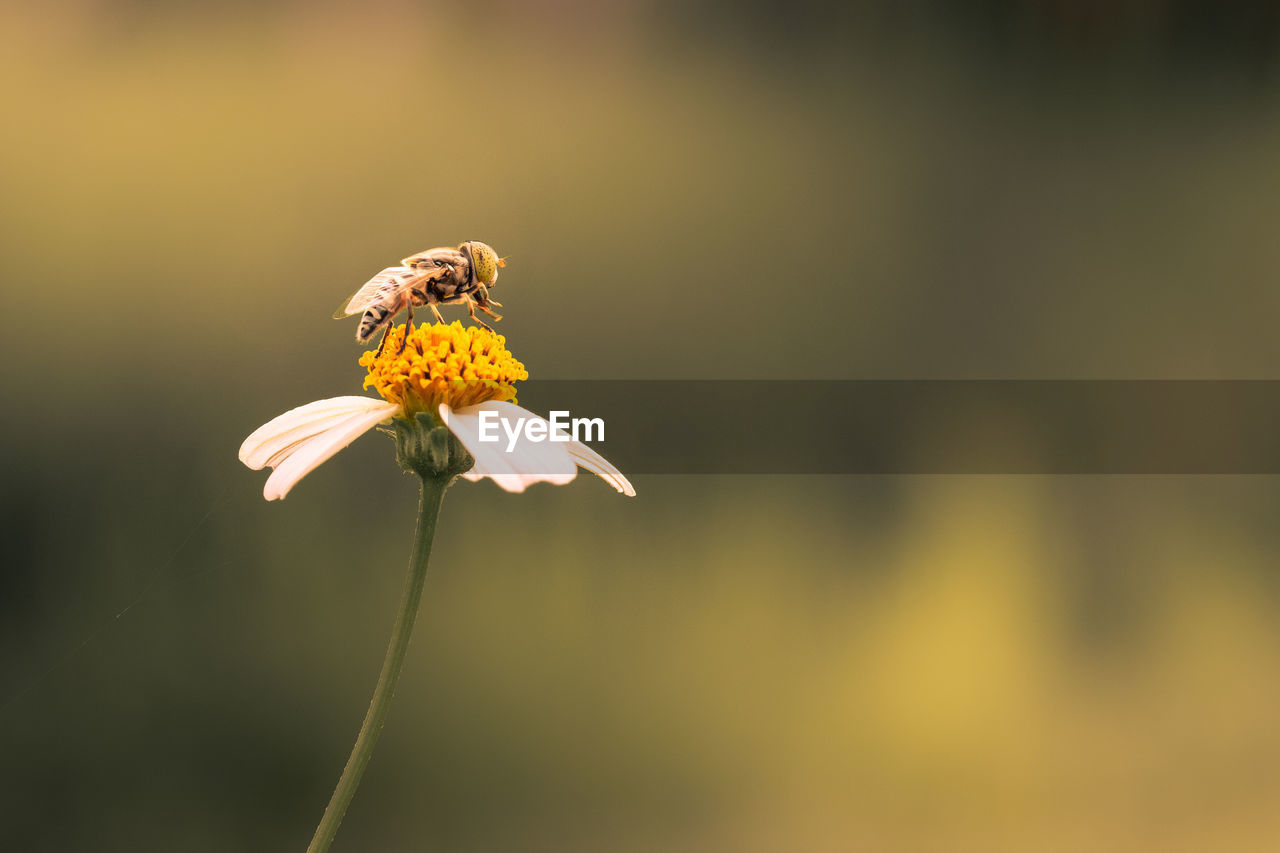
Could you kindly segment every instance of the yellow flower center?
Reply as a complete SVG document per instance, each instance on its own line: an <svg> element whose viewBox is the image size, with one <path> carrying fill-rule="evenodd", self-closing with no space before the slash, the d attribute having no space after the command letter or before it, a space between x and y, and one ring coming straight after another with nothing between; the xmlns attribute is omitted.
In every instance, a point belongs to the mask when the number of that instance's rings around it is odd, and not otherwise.
<svg viewBox="0 0 1280 853"><path fill-rule="evenodd" d="M363 387L373 387L385 400L401 405L407 418L421 412L437 413L440 402L455 409L492 400L516 402L514 382L529 378L526 369L505 347L505 337L478 326L463 326L456 321L448 325L438 323L413 327L405 341L405 325L394 327L379 354L369 350L360 357L359 364L368 370Z"/></svg>

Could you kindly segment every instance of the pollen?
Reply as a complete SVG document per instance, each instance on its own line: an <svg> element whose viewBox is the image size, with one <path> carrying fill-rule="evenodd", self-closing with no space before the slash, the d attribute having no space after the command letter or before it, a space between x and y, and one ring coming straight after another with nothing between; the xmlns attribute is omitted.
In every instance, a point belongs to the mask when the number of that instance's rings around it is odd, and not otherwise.
<svg viewBox="0 0 1280 853"><path fill-rule="evenodd" d="M464 326L456 321L448 325L440 323L416 326L407 333L404 325L393 328L379 354L369 350L360 357L359 364L368 370L363 387L373 388L387 401L401 405L407 416L420 412L436 413L441 402L455 409L492 400L516 402L515 382L528 379L527 369L505 348L505 337L480 326Z"/></svg>

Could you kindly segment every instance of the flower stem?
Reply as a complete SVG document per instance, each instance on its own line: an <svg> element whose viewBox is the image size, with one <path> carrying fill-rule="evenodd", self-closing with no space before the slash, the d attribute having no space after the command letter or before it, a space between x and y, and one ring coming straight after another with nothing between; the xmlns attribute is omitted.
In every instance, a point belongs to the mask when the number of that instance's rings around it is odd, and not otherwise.
<svg viewBox="0 0 1280 853"><path fill-rule="evenodd" d="M321 853L329 849L368 764L386 718L391 699L395 691L418 612L439 511L444 493L453 478L447 475L422 476L418 520L401 606L372 699L350 756L308 849L308 853Z"/></svg>

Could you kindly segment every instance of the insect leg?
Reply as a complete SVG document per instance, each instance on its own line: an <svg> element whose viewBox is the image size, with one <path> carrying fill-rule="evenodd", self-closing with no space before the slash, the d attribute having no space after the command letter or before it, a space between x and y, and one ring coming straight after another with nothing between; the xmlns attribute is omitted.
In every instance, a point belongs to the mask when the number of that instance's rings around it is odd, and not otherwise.
<svg viewBox="0 0 1280 853"><path fill-rule="evenodd" d="M385 327L381 342L375 354L375 359L381 356L386 344L392 325L390 322Z"/></svg>
<svg viewBox="0 0 1280 853"><path fill-rule="evenodd" d="M406 346L409 334L412 330L413 316L413 301L410 297L407 301L408 317L399 352L402 354Z"/></svg>
<svg viewBox="0 0 1280 853"><path fill-rule="evenodd" d="M493 305L502 308L502 304L491 298L488 287L481 283L477 283L477 290L479 297L476 301L481 305Z"/></svg>
<svg viewBox="0 0 1280 853"><path fill-rule="evenodd" d="M491 332L495 331L492 328L478 318L475 313L475 309L476 305L469 296L465 296L464 300L468 310L470 318L477 324ZM484 306L480 305L481 309L484 310Z"/></svg>
<svg viewBox="0 0 1280 853"><path fill-rule="evenodd" d="M384 314L380 322L381 324L385 324L383 337L378 349L375 354L375 358L380 357L385 348L387 339L394 325L394 317L405 307L403 302L397 302L393 309Z"/></svg>
<svg viewBox="0 0 1280 853"><path fill-rule="evenodd" d="M433 313L437 321L442 324L445 322L437 307L434 303L429 303L429 306Z"/></svg>
<svg viewBox="0 0 1280 853"><path fill-rule="evenodd" d="M501 315L497 314L490 309L489 304L497 305L498 303L491 302L487 304L482 303L477 306L482 311L491 317L496 321L500 321L503 317Z"/></svg>

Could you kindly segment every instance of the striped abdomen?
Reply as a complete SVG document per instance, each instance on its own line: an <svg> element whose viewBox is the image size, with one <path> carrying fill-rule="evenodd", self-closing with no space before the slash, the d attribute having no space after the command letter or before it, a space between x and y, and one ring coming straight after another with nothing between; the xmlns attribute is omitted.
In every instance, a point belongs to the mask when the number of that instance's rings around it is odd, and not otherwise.
<svg viewBox="0 0 1280 853"><path fill-rule="evenodd" d="M367 343L383 326L387 325L404 306L404 297L402 296L392 304L376 304L365 311L358 326L356 338L359 343Z"/></svg>

